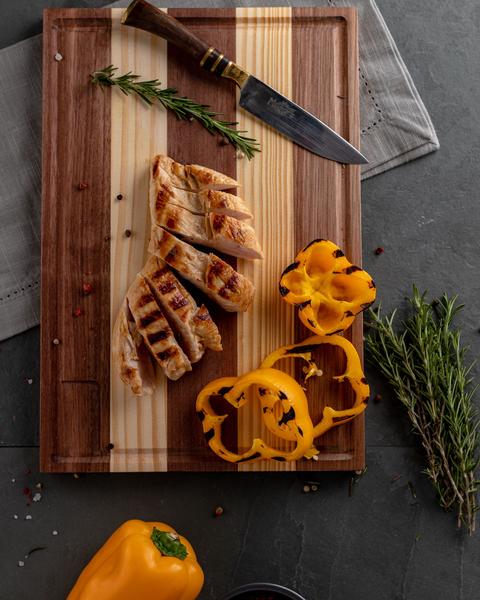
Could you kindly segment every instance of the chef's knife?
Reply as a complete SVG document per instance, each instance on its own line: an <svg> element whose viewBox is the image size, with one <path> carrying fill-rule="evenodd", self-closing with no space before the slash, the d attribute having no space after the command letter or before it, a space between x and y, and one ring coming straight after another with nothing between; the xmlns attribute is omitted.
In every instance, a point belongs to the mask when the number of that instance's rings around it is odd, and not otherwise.
<svg viewBox="0 0 480 600"><path fill-rule="evenodd" d="M200 39L180 22L144 0L134 0L126 10L122 17L122 24L141 29L161 37L180 48L203 68L219 76L231 79L240 87L240 106L304 148L325 158L343 163L364 164L368 162L364 156L348 142L317 118L227 58L218 50Z"/></svg>

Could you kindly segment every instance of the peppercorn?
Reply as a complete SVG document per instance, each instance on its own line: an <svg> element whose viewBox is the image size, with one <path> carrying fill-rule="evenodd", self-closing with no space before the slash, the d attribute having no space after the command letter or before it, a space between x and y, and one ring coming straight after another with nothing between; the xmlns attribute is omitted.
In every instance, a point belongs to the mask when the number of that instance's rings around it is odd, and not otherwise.
<svg viewBox="0 0 480 600"><path fill-rule="evenodd" d="M376 254L374 255L379 255L383 253L384 252L384 248L382 247L377 247L374 252Z"/></svg>
<svg viewBox="0 0 480 600"><path fill-rule="evenodd" d="M217 506L214 511L214 515L215 517L219 517L223 515L224 514L224 510L223 507L219 506Z"/></svg>
<svg viewBox="0 0 480 600"><path fill-rule="evenodd" d="M130 229L126 229L124 233L125 237L129 238L130 236L131 238L132 232Z"/></svg>
<svg viewBox="0 0 480 600"><path fill-rule="evenodd" d="M88 188L88 184L85 182L80 182L78 185L78 189L80 190L84 190Z"/></svg>
<svg viewBox="0 0 480 600"><path fill-rule="evenodd" d="M83 293L84 295L88 295L92 293L93 289L93 287L91 283L85 282L82 286Z"/></svg>
<svg viewBox="0 0 480 600"><path fill-rule="evenodd" d="M73 315L76 317L78 317L82 315L83 311L79 308L75 308L73 312Z"/></svg>

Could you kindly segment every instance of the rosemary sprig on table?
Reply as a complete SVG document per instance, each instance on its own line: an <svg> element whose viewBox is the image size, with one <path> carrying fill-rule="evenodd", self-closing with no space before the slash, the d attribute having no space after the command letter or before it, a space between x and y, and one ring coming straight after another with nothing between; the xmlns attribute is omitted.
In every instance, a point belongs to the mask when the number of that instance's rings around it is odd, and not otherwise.
<svg viewBox="0 0 480 600"><path fill-rule="evenodd" d="M471 535L475 529L475 513L478 509L476 496L479 483L475 478L475 470L477 466L478 423L472 399L475 392L470 374L473 364L466 364L466 348L460 345L460 332L452 327L452 322L463 306L457 304L456 297L452 298L443 295L441 299L430 304L425 299L426 293L422 294L414 287L410 303L413 314L404 322L402 332L396 332L394 328L395 310L391 316L382 316L379 311L370 310L370 332L366 339L367 357L383 374L406 409L414 430L420 437L427 459L426 473L434 486L440 505L446 510L457 509L459 527L464 524Z"/></svg>
<svg viewBox="0 0 480 600"><path fill-rule="evenodd" d="M157 79L145 81L139 81L139 76L129 72L122 75L115 75L118 68L111 65L91 74L91 83L106 87L117 86L125 95L136 94L150 106L156 101L163 105L163 107L174 112L177 117L182 120L194 120L198 122L212 134L218 134L243 154L249 159L253 158L255 153L260 151L259 144L255 139L245 136L243 131L235 129L237 122L232 122L219 119L219 114L214 112L206 105L198 103L186 97L179 96L177 90L173 88L161 88L161 82Z"/></svg>

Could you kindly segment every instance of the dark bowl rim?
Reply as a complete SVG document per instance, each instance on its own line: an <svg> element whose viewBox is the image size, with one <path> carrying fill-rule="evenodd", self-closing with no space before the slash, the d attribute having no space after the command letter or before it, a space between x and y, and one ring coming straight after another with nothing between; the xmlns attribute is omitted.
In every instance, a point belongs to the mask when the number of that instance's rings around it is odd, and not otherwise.
<svg viewBox="0 0 480 600"><path fill-rule="evenodd" d="M305 598L292 590L280 585L261 582L263 583L252 583L243 585L233 590L223 597L222 600L234 600L237 595L247 592L266 591L278 592L283 594L293 600L306 600Z"/></svg>

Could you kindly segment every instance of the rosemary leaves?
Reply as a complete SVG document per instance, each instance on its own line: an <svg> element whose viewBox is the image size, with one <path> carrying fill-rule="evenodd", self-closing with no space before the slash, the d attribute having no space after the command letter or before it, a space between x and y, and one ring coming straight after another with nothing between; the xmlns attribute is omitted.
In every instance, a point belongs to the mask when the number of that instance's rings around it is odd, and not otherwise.
<svg viewBox="0 0 480 600"><path fill-rule="evenodd" d="M475 478L475 470L477 466L478 422L472 400L475 391L470 374L473 365L466 364L465 357L467 349L460 344L460 332L452 327L455 317L462 308L455 299L444 295L437 302L427 303L425 293L421 294L414 286L410 302L412 313L404 323L401 332L394 331L395 310L391 316L382 316L379 311L370 310L370 333L366 339L367 359L381 371L406 409L414 430L420 437L427 459L426 473L435 488L440 505L446 510L456 509L458 517L457 526L465 525L470 535L475 529L475 514L478 509L476 496L479 482Z"/></svg>
<svg viewBox="0 0 480 600"><path fill-rule="evenodd" d="M261 151L258 142L254 139L246 136L244 131L236 130L237 123L219 119L219 114L214 112L206 105L198 103L186 97L179 96L177 90L173 88L161 88L161 83L158 79L142 81L138 81L140 76L129 72L122 75L115 75L118 68L110 65L91 74L91 83L105 87L117 86L125 95L135 94L150 106L155 102L159 102L164 108L171 111L181 120L194 120L201 124L209 133L219 135L221 140L225 140L249 159L253 158L256 152Z"/></svg>

